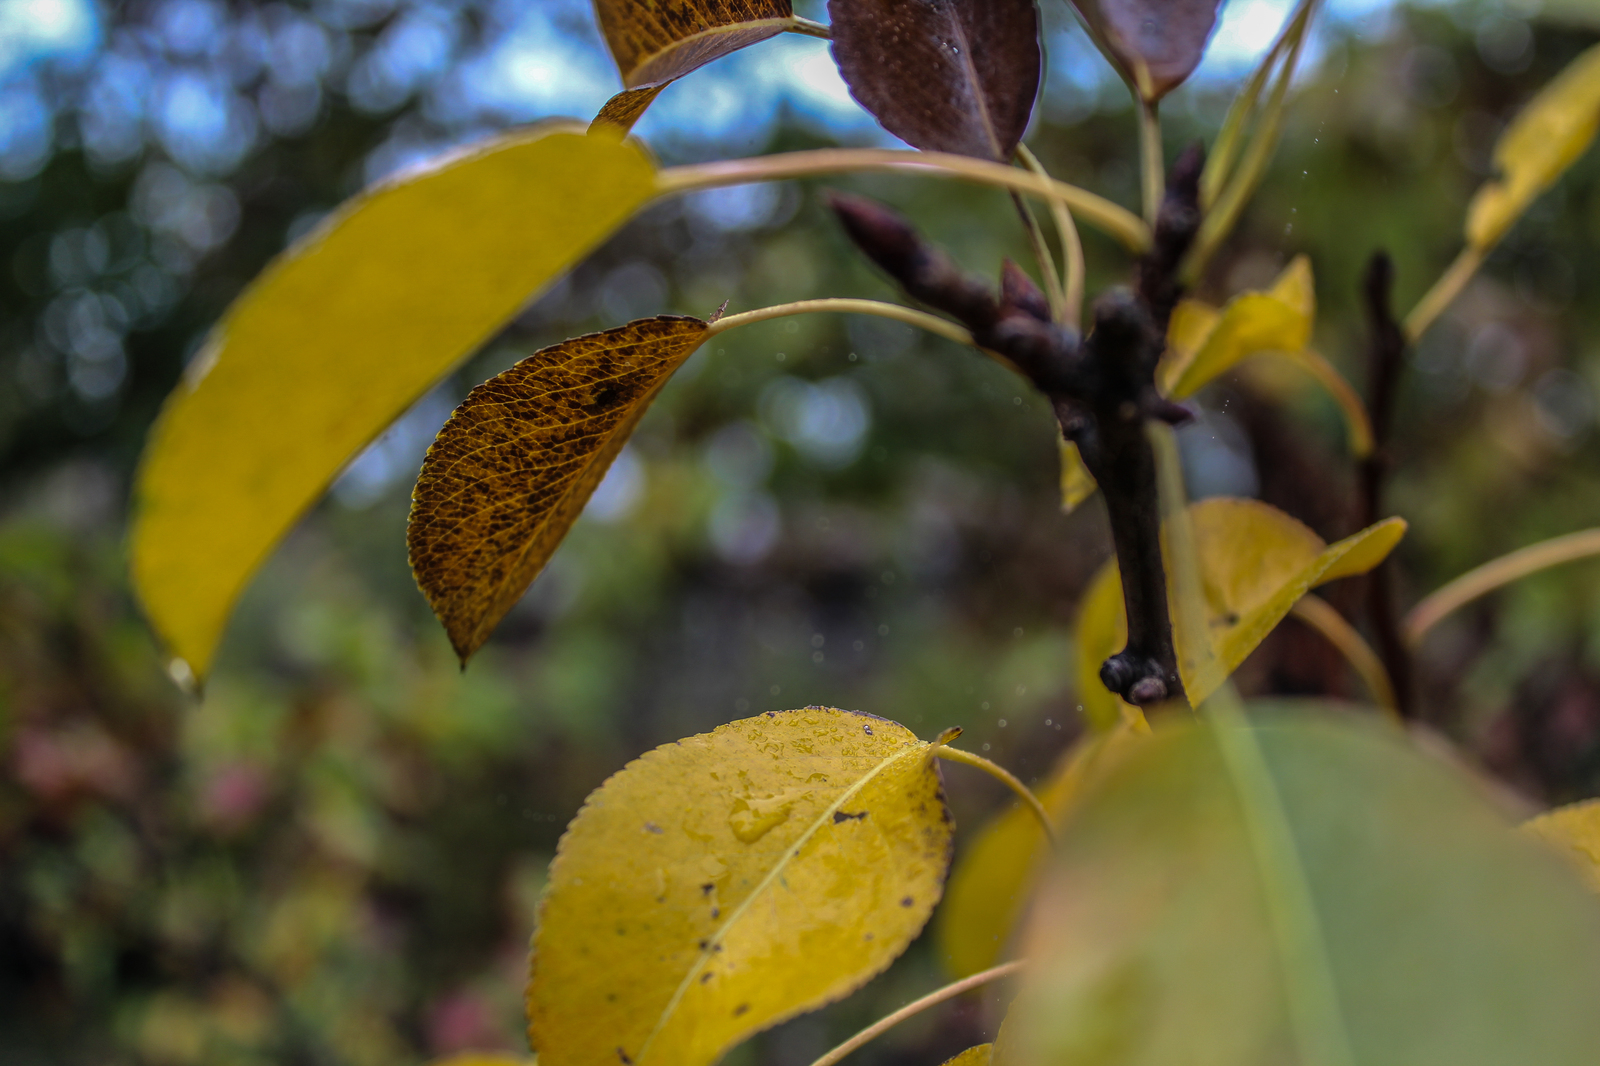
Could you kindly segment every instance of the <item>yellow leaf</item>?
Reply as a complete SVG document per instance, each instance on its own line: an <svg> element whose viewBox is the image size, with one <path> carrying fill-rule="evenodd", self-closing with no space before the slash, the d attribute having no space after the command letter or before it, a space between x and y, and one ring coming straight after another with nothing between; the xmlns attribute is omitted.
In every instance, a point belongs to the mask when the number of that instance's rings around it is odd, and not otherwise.
<svg viewBox="0 0 1600 1066"><path fill-rule="evenodd" d="M1063 437L1058 437L1060 462L1061 466L1060 481L1063 512L1070 513L1096 492L1097 484L1085 465L1077 445Z"/></svg>
<svg viewBox="0 0 1600 1066"><path fill-rule="evenodd" d="M942 1066L990 1066L991 1057L994 1045L990 1042L969 1048L946 1061Z"/></svg>
<svg viewBox="0 0 1600 1066"><path fill-rule="evenodd" d="M1405 532L1405 521L1392 517L1329 547L1297 520L1259 501L1212 497L1189 507L1200 565L1206 619L1213 658L1209 668L1195 676L1195 637L1181 624L1182 612L1173 610L1179 664L1189 702L1196 705L1214 692L1287 614L1294 603L1313 587L1370 570L1386 557ZM1101 729L1116 720L1117 701L1098 681L1099 665L1121 647L1127 636L1120 581L1114 558L1094 577L1080 610L1078 629L1080 695L1090 721ZM1176 595L1169 584L1169 601Z"/></svg>
<svg viewBox="0 0 1600 1066"><path fill-rule="evenodd" d="M981 828L955 865L936 923L937 944L948 973L956 980L992 967L1000 961L1025 910L1042 862L1050 850L1035 814L1017 803ZM1109 731L1090 732L1064 753L1037 794L1057 830L1064 825L1089 781L1148 730L1141 720L1138 726L1126 722Z"/></svg>
<svg viewBox="0 0 1600 1066"><path fill-rule="evenodd" d="M1496 145L1493 158L1500 175L1480 188L1469 206L1465 231L1468 244L1482 252L1492 248L1539 194L1551 186L1590 146L1600 125L1600 46L1592 47L1578 56L1519 112Z"/></svg>
<svg viewBox="0 0 1600 1066"><path fill-rule="evenodd" d="M407 535L413 572L463 663L476 651L549 560L665 380L701 345L709 326L697 318L661 315L545 348L474 389L448 421L429 450L414 492Z"/></svg>
<svg viewBox="0 0 1600 1066"><path fill-rule="evenodd" d="M1198 301L1183 300L1175 310L1168 332L1168 351L1158 370L1158 382L1165 395L1181 400L1251 356L1274 356L1312 376L1337 402L1346 423L1352 454L1364 458L1372 448L1372 431L1363 401L1341 374L1319 354L1309 348L1316 308L1313 276L1308 257L1297 256L1266 292L1246 292L1236 297L1220 312Z"/></svg>
<svg viewBox="0 0 1600 1066"><path fill-rule="evenodd" d="M655 193L654 167L639 147L561 124L507 133L376 187L351 201L266 269L226 313L168 402L151 434L137 479L131 562L135 587L157 631L196 676L205 674L233 603L259 565L346 463L462 359L495 333L526 301L618 227Z"/></svg>
<svg viewBox="0 0 1600 1066"><path fill-rule="evenodd" d="M916 937L939 898L948 867L952 828L932 747L898 724L855 712L810 708L759 715L651 751L593 793L562 839L541 910L528 993L530 1036L542 1066L706 1066L735 1044L767 1026L845 995L885 968Z"/></svg>
<svg viewBox="0 0 1600 1066"><path fill-rule="evenodd" d="M1600 800L1589 800L1551 810L1525 823L1523 829L1555 846L1572 860L1586 883L1600 892Z"/></svg>
<svg viewBox="0 0 1600 1066"><path fill-rule="evenodd" d="M596 14L604 36L628 90L665 84L731 52L784 32L795 24L790 0L596 0Z"/></svg>

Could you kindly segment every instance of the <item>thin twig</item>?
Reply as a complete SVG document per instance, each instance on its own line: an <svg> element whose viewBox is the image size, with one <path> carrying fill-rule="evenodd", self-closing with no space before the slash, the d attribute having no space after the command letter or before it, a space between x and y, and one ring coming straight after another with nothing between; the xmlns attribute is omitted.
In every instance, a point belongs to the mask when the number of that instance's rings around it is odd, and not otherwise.
<svg viewBox="0 0 1600 1066"><path fill-rule="evenodd" d="M1033 209L1020 193L1012 192L1012 199L1023 225L1032 251L1044 282L1044 289L1052 320L1058 323L1065 322L1066 301L1061 279L1044 237L1043 230Z"/></svg>
<svg viewBox="0 0 1600 1066"><path fill-rule="evenodd" d="M1145 221L1153 227L1164 198L1166 187L1166 169L1157 102L1141 101L1138 107L1142 184L1142 197Z"/></svg>
<svg viewBox="0 0 1600 1066"><path fill-rule="evenodd" d="M831 41L831 29L828 25L798 16L792 16L792 24L784 31Z"/></svg>
<svg viewBox="0 0 1600 1066"><path fill-rule="evenodd" d="M1459 295L1479 269L1485 259L1485 252L1469 245L1461 251L1458 256L1407 316L1404 323L1404 332L1408 342L1415 343Z"/></svg>
<svg viewBox="0 0 1600 1066"><path fill-rule="evenodd" d="M1086 272L1084 252L1079 233L1070 211L1065 203L1058 199L1052 199L1047 202L1062 246L1062 260L1064 323L1076 329L1081 327ZM1017 150L1018 157L1028 169L1041 177L1050 179L1048 172L1032 151L1020 143Z"/></svg>
<svg viewBox="0 0 1600 1066"><path fill-rule="evenodd" d="M1296 602L1291 609L1292 614L1320 634L1339 651L1362 680L1378 707L1398 718L1399 712L1393 687L1379 657L1348 621L1329 602L1309 593Z"/></svg>
<svg viewBox="0 0 1600 1066"><path fill-rule="evenodd" d="M972 989L1019 971L1027 965L1026 960L1017 960L991 968L945 986L901 1008L858 1033L813 1062L810 1066L833 1066L851 1053L906 1019Z"/></svg>
<svg viewBox="0 0 1600 1066"><path fill-rule="evenodd" d="M916 170L931 174L959 177L985 184L1010 189L1047 200L1058 199L1073 209L1079 216L1107 232L1135 252L1143 252L1151 242L1150 228L1141 218L1121 206L1079 187L1027 173L1011 166L954 154L890 149L820 149L663 169L657 175L657 186L662 194L673 194L704 188L763 181L852 172Z"/></svg>
<svg viewBox="0 0 1600 1066"><path fill-rule="evenodd" d="M1014 793L1021 802L1030 809L1038 821L1050 843L1055 846L1055 835L1048 813L1040 800L1023 782L1001 766L979 755L945 745L941 745L934 750L939 758L972 766L981 770L998 780Z"/></svg>
<svg viewBox="0 0 1600 1066"><path fill-rule="evenodd" d="M1407 643L1414 649L1432 627L1453 611L1490 592L1542 570L1600 554L1600 529L1590 529L1554 538L1517 550L1463 574L1426 597L1412 609L1406 617L1404 630Z"/></svg>
<svg viewBox="0 0 1600 1066"><path fill-rule="evenodd" d="M827 312L867 314L900 321L965 345L974 344L972 333L958 325L923 311L881 301L847 298L823 298L776 305L723 317L711 323L705 339L738 327L798 314Z"/></svg>

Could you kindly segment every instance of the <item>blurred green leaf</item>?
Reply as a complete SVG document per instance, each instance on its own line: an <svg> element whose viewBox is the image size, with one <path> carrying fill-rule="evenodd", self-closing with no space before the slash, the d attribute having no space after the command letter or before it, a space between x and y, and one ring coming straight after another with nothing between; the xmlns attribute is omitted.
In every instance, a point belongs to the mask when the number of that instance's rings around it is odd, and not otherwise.
<svg viewBox="0 0 1600 1066"><path fill-rule="evenodd" d="M1036 965L1006 1026L1014 1062L1239 1066L1405 1063L1409 1066L1502 1066L1516 1061L1568 1066L1591 1062L1600 1033L1600 904L1557 859L1514 832L1460 771L1419 755L1400 733L1346 713L1259 709L1250 725L1173 720L1112 769L1084 802L1063 836L1060 859L1043 890L1026 948Z"/></svg>

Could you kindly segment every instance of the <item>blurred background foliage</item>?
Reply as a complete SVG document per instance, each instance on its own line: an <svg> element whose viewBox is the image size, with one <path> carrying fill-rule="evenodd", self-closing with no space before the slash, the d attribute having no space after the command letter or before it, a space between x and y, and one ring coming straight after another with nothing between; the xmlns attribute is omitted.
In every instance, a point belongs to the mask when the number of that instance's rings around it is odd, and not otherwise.
<svg viewBox="0 0 1600 1066"><path fill-rule="evenodd" d="M1070 629L1080 591L1109 551L1099 502L1062 516L1051 418L1016 378L971 353L880 320L806 316L717 337L663 394L550 568L464 674L409 578L402 537L409 488L430 437L470 386L546 343L648 314L747 308L815 295L894 296L848 249L809 182L724 190L657 206L627 228L358 458L260 576L235 619L204 699L180 696L127 591L122 544L129 476L147 426L209 323L269 257L361 185L487 131L554 114L592 115L616 81L581 0L12 1L0 7L0 1027L0 1063L406 1063L467 1048L522 1049L520 983L544 866L585 794L643 749L763 709L818 703L871 710L931 735L948 724L1027 779L1043 773L1080 728ZM1509 114L1600 32L1593 5L1569 0L1470 0L1414 6L1333 3L1302 77L1272 177L1201 290L1213 301L1264 283L1301 251L1318 272L1318 347L1362 386L1356 278L1374 247L1395 253L1403 309L1456 253L1462 212ZM1588 158L1543 199L1417 353L1402 382L1391 507L1413 523L1399 558L1408 601L1504 550L1600 522L1600 316L1600 163ZM1600 792L1600 569L1582 565L1530 581L1467 610L1430 636L1419 665L1424 718L1535 805ZM1352 474L1335 409L1317 392L1249 366L1201 395L1202 417L1181 434L1192 493L1259 495L1333 539L1353 530ZM785 37L705 69L669 89L637 131L670 162L835 143L888 143L840 86L821 42ZM1060 0L1043 0L1052 69L1029 142L1057 174L1132 205L1137 185L1132 111ZM834 180L900 204L977 271L1026 250L1005 196L948 182L882 177ZM1205 69L1164 107L1169 147L1213 132L1239 76L1275 33L1286 3L1232 0ZM762 1037L736 1059L795 1065L939 980L936 953L924 942L861 996ZM1244 667L1246 693L1362 693L1321 640L1290 619ZM862 1061L931 1063L992 1034L993 1015L977 1000L921 1019L862 1053ZM1004 801L992 784L956 767L947 775L958 820L969 828ZM1090 232L1091 292L1126 276L1123 253Z"/></svg>

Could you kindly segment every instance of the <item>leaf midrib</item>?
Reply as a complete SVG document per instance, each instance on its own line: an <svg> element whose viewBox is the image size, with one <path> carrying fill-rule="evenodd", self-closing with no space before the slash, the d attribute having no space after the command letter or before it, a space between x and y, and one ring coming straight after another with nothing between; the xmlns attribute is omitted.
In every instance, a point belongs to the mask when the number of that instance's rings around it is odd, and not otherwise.
<svg viewBox="0 0 1600 1066"><path fill-rule="evenodd" d="M760 882L706 941L635 1057L635 1063L643 1064L654 1040L666 1026L693 982L725 938L727 933L743 916L753 903L772 885L812 838L832 821L833 814L887 768L909 757L926 753L934 746L930 743L920 743L885 758L837 797L794 842L785 847L781 858Z"/></svg>

